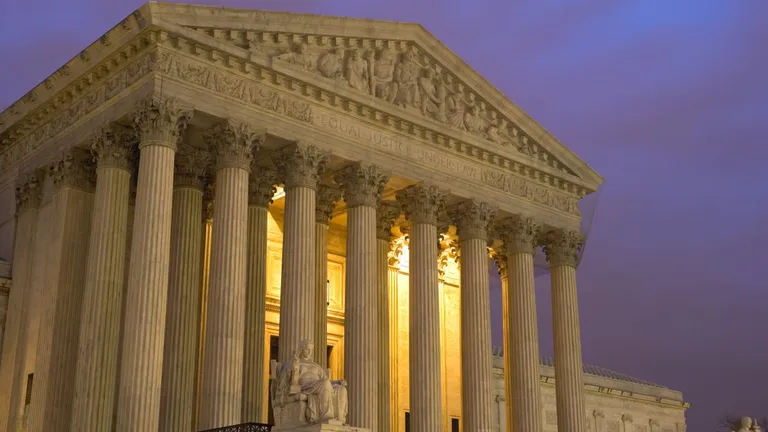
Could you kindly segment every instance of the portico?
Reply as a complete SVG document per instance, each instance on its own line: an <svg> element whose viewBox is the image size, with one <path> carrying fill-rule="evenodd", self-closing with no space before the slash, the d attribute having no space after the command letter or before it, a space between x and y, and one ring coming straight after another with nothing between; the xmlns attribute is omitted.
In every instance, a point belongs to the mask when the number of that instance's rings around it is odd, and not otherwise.
<svg viewBox="0 0 768 432"><path fill-rule="evenodd" d="M515 432L542 430L532 255L541 246L552 270L558 431L586 432L575 266L582 245L578 201L601 184L600 176L418 25L370 21L150 2L139 9L0 116L0 199L16 203L14 286L10 293L0 369L0 423L13 430L24 413L23 396L31 363L36 379L29 409L28 431L45 431L64 420L73 430L190 431L268 419L270 349L278 335L278 361L289 361L303 339L315 340L316 361L324 366L329 346L331 375L348 383L348 424L374 431L403 431L407 410L412 431L450 431L450 417L459 418L464 431L491 431L493 392L488 285L489 256L496 253L505 282L506 392ZM458 292L459 330L447 337L447 292ZM29 269L38 256L48 258L50 275L37 287ZM51 251L35 247L35 238L61 239L59 229L74 235ZM36 289L43 289L45 320L32 306ZM206 232L207 191L212 191L211 235ZM462 354L447 368L448 346ZM458 376L459 400L446 395ZM86 249L78 259L61 259L69 251Z"/></svg>

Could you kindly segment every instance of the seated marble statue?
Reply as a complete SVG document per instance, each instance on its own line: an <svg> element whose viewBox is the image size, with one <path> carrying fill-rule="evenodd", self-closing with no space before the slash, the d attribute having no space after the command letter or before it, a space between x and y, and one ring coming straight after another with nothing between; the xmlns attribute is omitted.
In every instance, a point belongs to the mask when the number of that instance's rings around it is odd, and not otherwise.
<svg viewBox="0 0 768 432"><path fill-rule="evenodd" d="M331 380L329 370L325 370L318 364L312 360L314 345L310 340L303 340L293 355L291 359L282 364L272 361L272 382L270 391L272 404L275 417L275 426L280 429L309 424L328 422L346 424L347 406L347 400L346 382L342 380Z"/></svg>

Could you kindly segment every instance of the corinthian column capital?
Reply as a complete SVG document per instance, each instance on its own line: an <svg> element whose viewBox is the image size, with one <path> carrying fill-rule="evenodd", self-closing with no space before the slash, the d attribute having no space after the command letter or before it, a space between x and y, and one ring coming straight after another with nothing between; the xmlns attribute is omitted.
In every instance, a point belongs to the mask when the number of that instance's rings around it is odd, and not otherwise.
<svg viewBox="0 0 768 432"><path fill-rule="evenodd" d="M359 162L346 166L334 175L334 181L339 185L343 193L344 198L348 208L360 206L376 207L377 203L385 185L388 180L388 175L385 175L377 166Z"/></svg>
<svg viewBox="0 0 768 432"><path fill-rule="evenodd" d="M337 187L329 185L322 184L317 187L316 204L316 223L328 224L334 208L336 204L341 198L341 192Z"/></svg>
<svg viewBox="0 0 768 432"><path fill-rule="evenodd" d="M258 167L252 167L251 174L249 178L249 206L268 207L272 202L276 190L276 186L279 182L278 174L274 171Z"/></svg>
<svg viewBox="0 0 768 432"><path fill-rule="evenodd" d="M91 152L97 163L97 169L104 168L117 168L133 172L133 164L135 156L135 145L138 138L136 133L132 128L110 123L101 127L91 136L90 143Z"/></svg>
<svg viewBox="0 0 768 432"><path fill-rule="evenodd" d="M394 222L400 215L401 211L398 207L390 203L379 202L377 209L377 239L390 241L392 236L391 229Z"/></svg>
<svg viewBox="0 0 768 432"><path fill-rule="evenodd" d="M185 129L188 121L192 116L192 111L181 107L175 99L151 96L138 101L133 116L134 126L140 137L139 148L149 145L160 145L169 147L175 150L180 137Z"/></svg>
<svg viewBox="0 0 768 432"><path fill-rule="evenodd" d="M487 203L469 199L465 201L460 202L450 207L447 211L449 216L457 228L457 232L461 241L472 239L479 239L486 240L488 236L488 227L495 217L496 209Z"/></svg>
<svg viewBox="0 0 768 432"><path fill-rule="evenodd" d="M52 178L55 190L65 187L71 187L90 192L95 188L95 181L93 159L87 150L76 148L72 148L65 153L62 158L52 163L49 168L49 174Z"/></svg>
<svg viewBox="0 0 768 432"><path fill-rule="evenodd" d="M29 209L38 208L42 200L44 177L46 173L42 170L37 168L33 170L20 175L16 187L16 207L17 215Z"/></svg>
<svg viewBox="0 0 768 432"><path fill-rule="evenodd" d="M446 193L437 186L421 184L422 185L413 185L401 190L396 193L396 198L401 205L407 218L416 223L423 223L437 226L438 222L438 216L444 205Z"/></svg>
<svg viewBox="0 0 768 432"><path fill-rule="evenodd" d="M579 233L575 231L565 230L554 230L543 235L541 241L550 266L558 266L565 265L575 267L579 254L584 244L584 237Z"/></svg>
<svg viewBox="0 0 768 432"><path fill-rule="evenodd" d="M499 251L494 249L489 249L489 256L493 261L497 269L497 272L502 279L508 277L508 262L505 255Z"/></svg>
<svg viewBox="0 0 768 432"><path fill-rule="evenodd" d="M188 187L202 190L208 177L210 167L214 158L211 153L205 149L184 146L179 149L175 156L175 163L174 182L176 187Z"/></svg>
<svg viewBox="0 0 768 432"><path fill-rule="evenodd" d="M539 238L540 227L532 217L513 216L500 221L496 229L497 234L503 242L506 253L523 253L534 254L537 243Z"/></svg>
<svg viewBox="0 0 768 432"><path fill-rule="evenodd" d="M247 124L231 120L227 120L213 126L204 132L203 137L213 153L216 155L216 170L231 167L249 170L254 151L257 151L264 138L263 132L256 130Z"/></svg>
<svg viewBox="0 0 768 432"><path fill-rule="evenodd" d="M272 158L284 183L286 190L296 187L303 187L311 189L315 189L321 175L325 169L330 153L322 150L315 146L297 143L285 147L273 153Z"/></svg>

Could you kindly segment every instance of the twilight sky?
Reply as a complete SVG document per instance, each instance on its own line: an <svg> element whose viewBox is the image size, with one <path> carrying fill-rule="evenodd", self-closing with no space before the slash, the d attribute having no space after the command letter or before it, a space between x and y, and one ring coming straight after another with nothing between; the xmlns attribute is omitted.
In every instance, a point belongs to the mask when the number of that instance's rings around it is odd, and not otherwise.
<svg viewBox="0 0 768 432"><path fill-rule="evenodd" d="M689 431L715 431L717 419L726 413L755 416L768 415L768 283L760 269L768 263L768 175L764 167L768 160L768 51L767 0L486 0L290 1L206 0L205 4L419 22L605 177L587 251L578 272L584 361L683 391L692 408L688 411ZM4 0L0 7L0 111L9 105L142 4L139 0ZM539 328L542 354L552 355L549 283L544 276L538 282ZM494 343L501 344L501 308L494 311ZM493 303L501 302L497 279L492 286Z"/></svg>

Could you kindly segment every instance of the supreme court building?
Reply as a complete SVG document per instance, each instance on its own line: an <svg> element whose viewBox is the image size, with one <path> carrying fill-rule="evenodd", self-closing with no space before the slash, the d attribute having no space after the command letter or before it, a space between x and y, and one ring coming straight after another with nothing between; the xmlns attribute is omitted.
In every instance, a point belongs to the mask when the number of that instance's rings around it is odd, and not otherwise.
<svg viewBox="0 0 768 432"><path fill-rule="evenodd" d="M348 424L373 431L596 431L681 432L687 405L679 392L582 365L575 268L583 242L579 205L604 179L419 25L413 24L164 3L147 3L0 114L0 259L0 342L0 431L185 432L270 420L270 360L287 361L305 338L315 342L314 361L348 384ZM555 361L540 365L534 284L534 255L545 255L551 276ZM492 356L488 267L495 265L502 277L505 357Z"/></svg>

